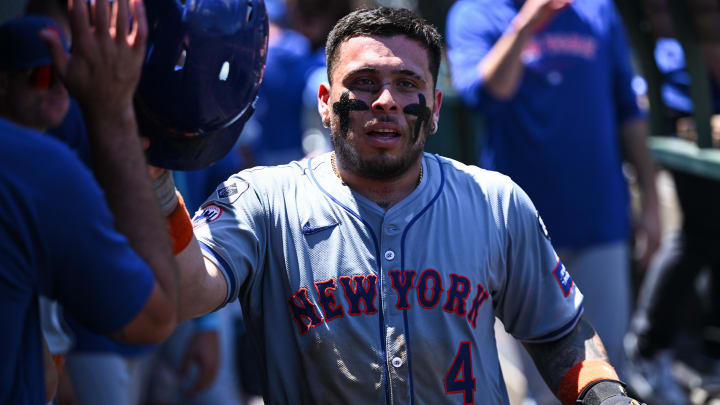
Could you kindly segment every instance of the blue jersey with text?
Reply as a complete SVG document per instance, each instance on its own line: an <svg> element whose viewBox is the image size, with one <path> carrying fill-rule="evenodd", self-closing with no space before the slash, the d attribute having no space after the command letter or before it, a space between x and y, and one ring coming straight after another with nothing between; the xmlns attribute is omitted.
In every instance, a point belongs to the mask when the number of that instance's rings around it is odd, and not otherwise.
<svg viewBox="0 0 720 405"><path fill-rule="evenodd" d="M523 2L514 0L460 0L453 5L447 20L448 53L455 85L467 103L482 112L486 123L487 137L480 156L482 166L508 175L528 193L545 218L556 248L581 248L596 244L619 241L628 237L630 212L627 187L622 172L618 129L624 123L641 117L631 86L632 73L627 43L620 18L611 0L586 0L573 2L533 35L521 55L524 71L516 93L509 101L496 100L486 91L478 73L478 64L508 28Z"/></svg>
<svg viewBox="0 0 720 405"><path fill-rule="evenodd" d="M46 135L24 129L0 118L0 213L0 317L4 330L0 338L0 404L45 404L40 326L38 308L38 296L43 295L59 301L67 312L97 333L115 333L136 316L148 298L154 283L153 274L145 262L131 250L126 238L113 228L113 218L105 202L103 193L88 170L80 163L76 155L64 145Z"/></svg>

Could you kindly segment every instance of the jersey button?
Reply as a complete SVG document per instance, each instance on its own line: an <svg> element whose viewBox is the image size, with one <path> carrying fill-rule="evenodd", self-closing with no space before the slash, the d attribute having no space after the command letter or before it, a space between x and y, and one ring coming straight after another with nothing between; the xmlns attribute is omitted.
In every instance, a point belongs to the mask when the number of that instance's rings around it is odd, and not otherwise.
<svg viewBox="0 0 720 405"><path fill-rule="evenodd" d="M392 365L396 368L397 368L401 367L403 363L402 359L398 357L394 357L392 360Z"/></svg>
<svg viewBox="0 0 720 405"><path fill-rule="evenodd" d="M395 258L395 254L394 251L390 250L387 250L384 255L385 259L389 261L394 259Z"/></svg>

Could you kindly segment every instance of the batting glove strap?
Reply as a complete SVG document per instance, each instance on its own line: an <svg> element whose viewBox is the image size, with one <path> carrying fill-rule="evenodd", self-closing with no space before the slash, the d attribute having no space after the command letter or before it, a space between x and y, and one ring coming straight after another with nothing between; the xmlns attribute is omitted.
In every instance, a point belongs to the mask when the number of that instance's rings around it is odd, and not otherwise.
<svg viewBox="0 0 720 405"><path fill-rule="evenodd" d="M580 394L577 400L577 404L582 405L640 405L639 402L629 397L625 388L625 384L616 380L606 379L602 379L593 382L587 385Z"/></svg>

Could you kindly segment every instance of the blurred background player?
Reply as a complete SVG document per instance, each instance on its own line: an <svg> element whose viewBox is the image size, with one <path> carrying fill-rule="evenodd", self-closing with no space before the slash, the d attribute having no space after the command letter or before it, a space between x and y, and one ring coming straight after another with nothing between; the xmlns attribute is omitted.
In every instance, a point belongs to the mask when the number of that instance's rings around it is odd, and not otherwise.
<svg viewBox="0 0 720 405"><path fill-rule="evenodd" d="M677 170L670 170L682 213L682 226L665 239L643 282L630 333L626 341L630 362L628 382L650 403L661 405L682 405L690 403L690 396L678 382L672 369L677 359L689 366L684 379L686 389L715 384L720 376L720 272L720 210L720 181ZM666 112L675 124L680 136L691 137L693 104L690 95L690 77L687 71L682 46L675 38L657 38L654 51L655 61L662 75L661 93ZM718 44L703 43L703 58L709 69L714 113L720 112L720 59L718 55ZM720 131L714 118L713 133ZM707 282L699 284L700 277Z"/></svg>
<svg viewBox="0 0 720 405"><path fill-rule="evenodd" d="M623 159L631 164L635 171L641 193L642 209L634 228L643 250L640 265L645 266L659 244L660 234L658 202L655 188L653 164L646 145L648 128L630 85L632 74L622 23L611 0L543 0L511 1L461 0L453 5L447 20L448 53L455 85L465 101L483 115L487 133L480 156L481 165L508 175L528 192L542 214L559 254L586 297L586 315L601 336L613 363L622 376L624 365L623 337L627 329L632 306L629 272L630 265L629 238L632 228L627 185L622 172ZM543 390L549 404L554 402L536 378L530 378L530 390Z"/></svg>

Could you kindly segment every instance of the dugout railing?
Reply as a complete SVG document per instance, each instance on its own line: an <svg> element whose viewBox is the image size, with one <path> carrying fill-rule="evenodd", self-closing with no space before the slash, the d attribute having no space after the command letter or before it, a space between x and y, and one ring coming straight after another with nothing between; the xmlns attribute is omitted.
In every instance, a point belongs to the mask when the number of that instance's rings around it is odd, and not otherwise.
<svg viewBox="0 0 720 405"><path fill-rule="evenodd" d="M616 4L624 20L638 67L647 83L647 93L650 106L649 117L651 128L650 148L657 163L670 169L691 173L700 176L720 180L720 152L717 139L713 139L711 120L713 112L709 70L707 48L717 46L720 53L720 0L616 0ZM660 37L674 37L681 43L685 56L686 69L690 76L690 95L693 105L694 137L677 137L675 126L667 114L661 95L662 77L654 57L655 41Z"/></svg>

